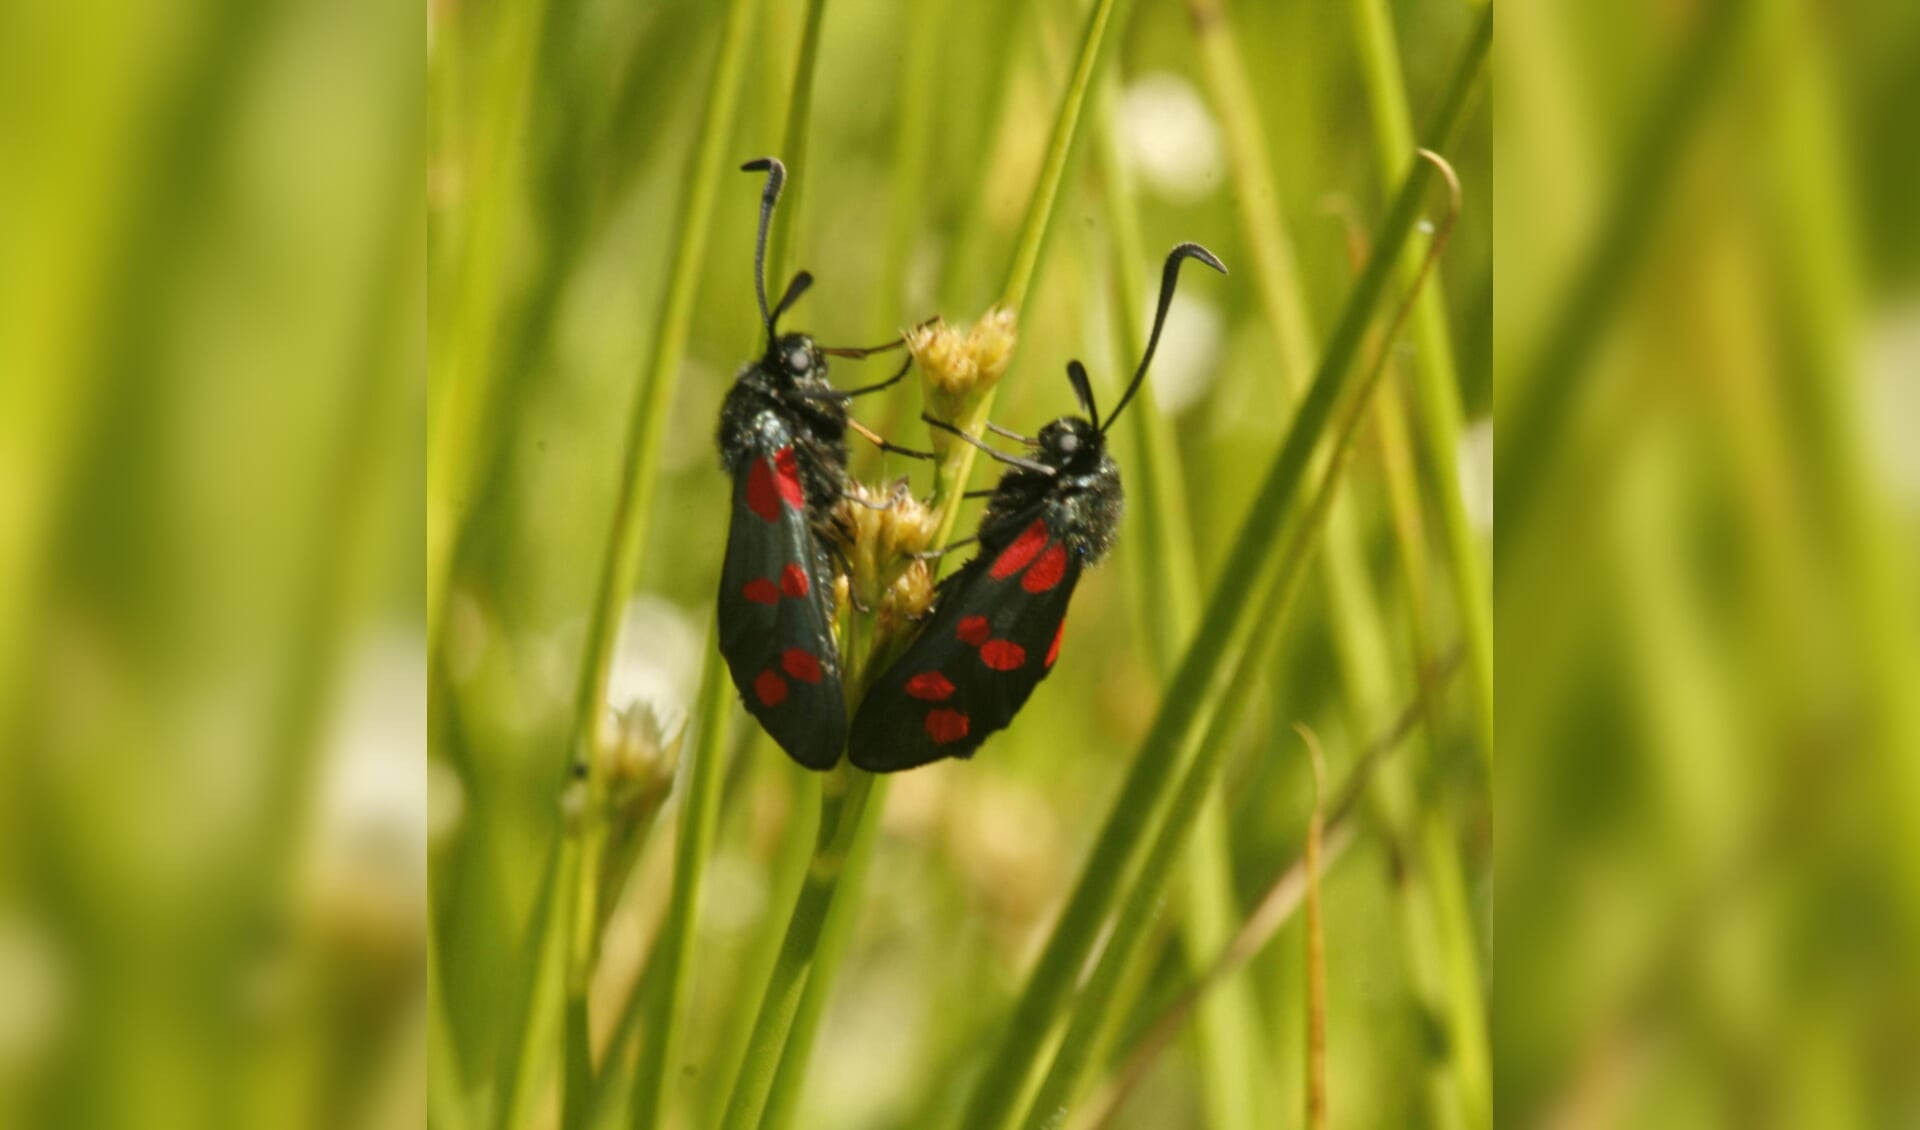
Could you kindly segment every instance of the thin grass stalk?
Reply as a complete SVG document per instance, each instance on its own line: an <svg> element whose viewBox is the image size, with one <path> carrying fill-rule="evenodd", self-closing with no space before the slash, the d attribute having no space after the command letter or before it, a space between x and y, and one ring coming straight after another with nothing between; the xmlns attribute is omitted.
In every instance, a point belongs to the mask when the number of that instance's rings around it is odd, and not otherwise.
<svg viewBox="0 0 1920 1130"><path fill-rule="evenodd" d="M1487 1039L1479 999L1477 967L1461 984L1474 986L1472 994L1454 994L1452 999L1476 1001L1472 1011L1450 1010L1441 939L1462 937L1472 944L1471 918L1450 925L1439 922L1431 886L1461 887L1458 840L1449 810L1437 799L1423 806L1415 782L1431 778L1428 770L1447 733L1440 695L1424 696L1424 748L1405 763L1379 773L1371 802L1408 862L1404 877L1396 887L1403 923L1401 937L1419 1005L1447 1018L1453 1054L1447 1056L1448 1066L1429 1075L1428 1099L1436 1125L1464 1118L1461 1102L1471 1092L1467 1079L1475 1073L1452 1067L1466 1041ZM1430 638L1428 568L1418 486L1413 473L1406 436L1413 409L1401 382L1389 381L1374 419L1387 439L1382 442L1387 486L1415 669L1424 672L1436 661ZM1446 1076L1460 1076L1458 1092L1443 1085ZM1423 835L1434 849L1423 847ZM1426 876L1441 871L1437 880Z"/></svg>
<svg viewBox="0 0 1920 1130"><path fill-rule="evenodd" d="M948 9L945 0L923 0L908 7L908 32L901 64L901 82L889 180L888 224L870 327L875 338L899 330L901 302L914 240L926 218L924 214L934 137L930 129L935 83L941 72L939 29ZM877 430L884 436L898 435L907 416L907 397L887 396ZM873 481L882 478L888 456L883 450L872 447L854 455L862 472Z"/></svg>
<svg viewBox="0 0 1920 1130"><path fill-rule="evenodd" d="M674 229L676 244L671 274L658 319L653 353L634 399L623 466L598 593L590 612L576 695L570 756L573 765L584 769L585 811L602 812L605 788L599 754L599 731L607 706L607 685L620 614L635 580L653 508L659 446L666 408L684 353L726 146L731 136L752 12L752 0L731 0L722 29L689 185ZM565 1011L578 1017L577 1028L584 1030L591 941L577 938L576 923L597 923L600 833L590 835L592 820L565 829L563 853L573 860L565 895L552 904L562 921L563 947L573 964L565 979ZM584 1110L593 1077L586 1047L561 1051L570 1067L564 1076L563 1111ZM544 1014L545 1003L536 998L535 1014Z"/></svg>
<svg viewBox="0 0 1920 1130"><path fill-rule="evenodd" d="M789 263L789 253L800 225L801 205L808 178L805 174L810 146L810 120L817 60L826 0L807 0L799 50L793 75L779 154L789 173L785 190L786 222L775 226L770 234L767 263L771 279L785 279Z"/></svg>
<svg viewBox="0 0 1920 1130"><path fill-rule="evenodd" d="M708 1060L707 1081L695 1125L708 1126L717 1124L731 1098L731 1085L737 1076L758 1017L756 1005L768 986L784 934L773 928L778 909L796 905L809 868L822 807L818 801L820 776L781 756L763 759L780 776L791 806L783 833L765 865L769 873L767 911L762 915L749 950L736 967L740 971L723 1011L723 1021ZM751 758L772 751L771 739L754 726L744 756Z"/></svg>
<svg viewBox="0 0 1920 1130"><path fill-rule="evenodd" d="M1268 575L1253 622L1258 643L1238 649L1232 661L1229 688L1190 755L1178 789L1119 914L1095 972L1075 1004L1072 1019L1025 1123L1032 1127L1060 1126L1077 1095L1084 1071L1104 1046L1114 1015L1115 991L1157 914L1161 900L1219 770L1269 652L1279 645L1286 617L1335 498L1357 434L1386 361L1388 347L1411 307L1411 294L1378 348L1375 364L1344 397L1334 445L1309 508L1287 534L1277 568ZM1428 150L1420 155L1443 168L1453 191L1453 208L1425 258L1429 267L1444 243L1458 212L1459 189L1450 169ZM1365 278L1383 274L1389 259L1377 254Z"/></svg>
<svg viewBox="0 0 1920 1130"><path fill-rule="evenodd" d="M808 979L759 1124L765 1130L782 1130L791 1125L803 1096L805 1080L822 1013L830 998L838 965L845 953L849 935L859 915L860 903L855 898L838 897L829 909L815 954L813 971ZM856 824L841 883L844 890L861 891L878 836L888 778L873 778L872 790L861 820Z"/></svg>
<svg viewBox="0 0 1920 1130"><path fill-rule="evenodd" d="M873 787L874 775L857 770L844 760L822 778L822 818L808 870L767 985L721 1127L727 1130L748 1130L759 1125L814 963L821 935Z"/></svg>
<svg viewBox="0 0 1920 1130"><path fill-rule="evenodd" d="M1314 786L1314 798L1305 846L1305 893L1307 1032L1305 1123L1309 1130L1325 1130L1328 1117L1326 1064L1326 957L1321 895L1321 861L1325 799L1325 759L1316 736L1304 723L1295 726L1309 750Z"/></svg>
<svg viewBox="0 0 1920 1130"><path fill-rule="evenodd" d="M1001 290L1001 304L1018 315L1027 297L1052 220L1057 196L1078 137L1082 110L1105 51L1106 32L1118 9L1129 9L1131 0L1094 0L1084 24L1074 69L1057 109L1046 155ZM936 465L932 502L945 510L933 543L940 546L950 542L960 507L946 504L965 490L977 452L970 445L957 445L953 458ZM976 405L970 419L953 422L974 433L990 414L995 395L991 390Z"/></svg>
<svg viewBox="0 0 1920 1130"><path fill-rule="evenodd" d="M437 939L430 938L427 945L428 1008L427 1109L429 1126L434 1130L470 1130L475 1124L469 1105L457 1046L446 1010L446 999L440 972L440 957Z"/></svg>
<svg viewBox="0 0 1920 1130"><path fill-rule="evenodd" d="M1415 351L1411 367L1417 407L1414 435L1421 468L1439 504L1439 526L1466 649L1474 713L1474 733L1481 753L1490 765L1493 752L1494 689L1491 594L1479 541L1467 518L1457 459L1462 431L1457 372L1446 317L1447 305L1443 279L1430 279L1417 303L1409 333ZM1378 166L1387 192L1396 163L1415 143L1391 14L1384 0L1355 0L1351 6L1363 79L1369 98ZM1401 263L1403 279L1410 280L1420 265L1411 256Z"/></svg>
<svg viewBox="0 0 1920 1130"><path fill-rule="evenodd" d="M561 1053L563 1000L566 989L571 897L578 881L582 838L569 830L556 839L525 939L524 992L508 1025L500 1072L507 1082L500 1099L496 1124L506 1130L517 1130L532 1125L540 1091L555 1056Z"/></svg>
<svg viewBox="0 0 1920 1130"><path fill-rule="evenodd" d="M1027 1092L1041 1047L1052 1038L1081 970L1138 859L1144 842L1166 810L1168 785L1185 766L1188 743L1218 707L1220 676L1246 648L1256 626L1243 613L1249 600L1278 565L1280 529L1347 380L1347 373L1383 292L1392 263L1412 229L1424 193L1434 175L1429 164L1416 160L1376 239L1376 255L1356 283L1308 393L1243 522L1207 610L1067 904L975 1089L963 1124L975 1130L1004 1125ZM1459 123L1467 95L1482 68L1491 39L1490 13L1469 37L1428 135L1432 147L1447 148Z"/></svg>
<svg viewBox="0 0 1920 1130"><path fill-rule="evenodd" d="M1157 678L1164 684L1198 621L1198 573L1179 450L1170 426L1150 394L1138 398L1124 428L1130 448L1130 508L1138 534L1128 542L1139 553L1132 592ZM1254 999L1244 980L1236 980L1209 999L1199 1024L1201 1078L1210 1124L1220 1130L1251 1130L1255 1112L1266 1107L1254 1065L1264 1059ZM1139 302L1147 292L1143 265L1146 261L1135 208L1133 188L1119 144L1116 80L1110 72L1100 85L1103 127L1097 135L1097 153L1113 257L1115 354L1121 364L1143 352L1146 334ZM1181 936L1190 964L1224 946L1238 917L1231 872L1231 836L1219 790L1203 808L1193 850L1187 856L1186 912L1180 916Z"/></svg>
<svg viewBox="0 0 1920 1130"><path fill-rule="evenodd" d="M1282 218L1283 210L1258 106L1231 23L1218 0L1187 0L1202 71L1214 107L1225 130L1240 226L1252 257L1253 278L1262 309L1277 344L1283 404L1289 408L1314 365L1313 333L1290 237ZM1391 699L1388 636L1369 580L1358 515L1350 501L1337 500L1321 543L1321 579L1327 593L1332 642L1339 667L1349 729L1357 738ZM1402 159L1414 149L1409 143L1395 159Z"/></svg>
<svg viewBox="0 0 1920 1130"><path fill-rule="evenodd" d="M497 335L494 331L506 233L521 180L519 166L540 42L542 0L518 0L487 12L468 10L459 24L481 17L496 21L489 34L483 74L470 88L485 91L487 103L482 125L473 130L462 182L473 187L461 232L447 242L462 249L453 279L450 308L429 322L432 381L426 521L428 640L430 649L437 649L463 511L474 483L482 435L499 389L492 357ZM439 72L448 103L461 102L461 27L442 44Z"/></svg>
<svg viewBox="0 0 1920 1130"><path fill-rule="evenodd" d="M1403 399L1395 390L1381 407L1381 432L1402 433L1402 418L1410 419L1420 468L1438 506L1439 529L1466 656L1475 742L1485 763L1492 765L1494 692L1491 592L1478 537L1468 522L1457 457L1462 433L1457 373L1446 318L1445 280L1435 277L1418 296L1410 326L1413 411L1403 413ZM1466 900L1447 893L1465 891L1456 829L1445 805L1415 797L1414 879L1429 890L1404 902L1410 921L1407 942L1416 950L1430 950L1438 938L1440 953L1415 953L1415 969L1441 970L1442 1012L1448 1032L1447 1057L1470 1126L1490 1126L1492 1114L1491 1065L1476 937ZM1384 175L1412 140L1412 129L1391 14L1383 0L1354 0L1351 10L1374 129L1377 163ZM1388 487L1398 529L1402 577L1409 601L1416 666L1428 661L1424 552L1415 535L1419 525L1416 496L1409 498L1409 482L1390 473ZM1431 700L1428 745L1437 752L1444 740L1437 700ZM1418 261L1405 256L1400 269L1409 278L1421 269ZM1382 783L1398 791L1405 782L1395 779Z"/></svg>
<svg viewBox="0 0 1920 1130"><path fill-rule="evenodd" d="M668 1081L681 1054L693 948L705 870L712 852L728 733L732 717L733 689L715 637L708 641L696 709L697 726L681 804L675 848L673 883L668 908L649 961L648 975L658 968L661 986L648 1011L646 1028L652 1038L637 1061L627 1117L636 1130L665 1124L669 1102Z"/></svg>

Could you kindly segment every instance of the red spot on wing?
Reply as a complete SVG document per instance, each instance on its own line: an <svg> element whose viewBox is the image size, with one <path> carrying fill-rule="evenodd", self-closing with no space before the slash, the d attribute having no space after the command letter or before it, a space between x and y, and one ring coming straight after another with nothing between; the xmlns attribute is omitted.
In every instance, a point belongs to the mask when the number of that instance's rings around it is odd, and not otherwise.
<svg viewBox="0 0 1920 1130"><path fill-rule="evenodd" d="M1021 579L1021 585L1028 593L1039 593L1047 591L1058 585L1065 573L1068 558L1064 545L1058 542L1051 544Z"/></svg>
<svg viewBox="0 0 1920 1130"><path fill-rule="evenodd" d="M809 592L810 582L806 572L799 565L790 563L784 567L782 574L780 588L786 595L797 599L805 596Z"/></svg>
<svg viewBox="0 0 1920 1130"><path fill-rule="evenodd" d="M990 568L990 575L997 580L1003 580L1024 568L1037 556L1046 543L1048 535L1045 520L1036 520L1000 553Z"/></svg>
<svg viewBox="0 0 1920 1130"><path fill-rule="evenodd" d="M969 728L969 718L964 712L943 708L930 710L925 721L925 729L936 744L948 744L961 740L967 735Z"/></svg>
<svg viewBox="0 0 1920 1130"><path fill-rule="evenodd" d="M756 679L754 685L755 693L763 706L770 707L777 706L786 699L788 692L788 684L776 671L769 669L762 672Z"/></svg>
<svg viewBox="0 0 1920 1130"><path fill-rule="evenodd" d="M765 578L757 578L744 585L743 592L745 599L754 603L768 605L776 604L780 597L780 589L772 581Z"/></svg>
<svg viewBox="0 0 1920 1130"><path fill-rule="evenodd" d="M1064 619L1057 628L1056 633L1045 657L1045 666L1050 669L1057 657L1064 632Z"/></svg>
<svg viewBox="0 0 1920 1130"><path fill-rule="evenodd" d="M944 701L953 694L955 687L944 675L937 671L928 671L913 676L905 684L906 693L913 698L929 701Z"/></svg>
<svg viewBox="0 0 1920 1130"><path fill-rule="evenodd" d="M979 646L987 641L991 634L991 627L985 616L973 615L960 620L957 631L958 638L969 645Z"/></svg>
<svg viewBox="0 0 1920 1130"><path fill-rule="evenodd" d="M818 684L822 679L822 669L816 657L801 648L787 649L782 656L782 667L789 676L810 684Z"/></svg>
<svg viewBox="0 0 1920 1130"><path fill-rule="evenodd" d="M980 656L983 662L992 669L1000 671L1012 671L1023 665L1026 657L1025 650L1018 644L1008 640L990 640L981 647Z"/></svg>
<svg viewBox="0 0 1920 1130"><path fill-rule="evenodd" d="M795 509L804 509L805 503L804 493L798 474L797 459L793 447L789 445L780 449L774 457L778 492L787 505Z"/></svg>
<svg viewBox="0 0 1920 1130"><path fill-rule="evenodd" d="M774 483L773 471L768 461L756 459L748 469L747 504L752 511L764 521L775 522L779 512L779 492Z"/></svg>

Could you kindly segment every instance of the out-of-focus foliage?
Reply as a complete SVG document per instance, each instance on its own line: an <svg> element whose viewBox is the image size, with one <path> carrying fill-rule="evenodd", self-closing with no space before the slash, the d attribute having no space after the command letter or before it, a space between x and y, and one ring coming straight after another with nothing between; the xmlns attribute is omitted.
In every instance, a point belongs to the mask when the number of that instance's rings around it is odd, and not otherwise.
<svg viewBox="0 0 1920 1130"><path fill-rule="evenodd" d="M1562 1125L1902 1125L1920 1114L1920 693L1920 604L1915 572L1920 492L1913 452L1920 429L1920 249L1912 188L1920 13L1912 4L1710 3L1504 6L1493 95L1499 147L1495 353L1499 510L1495 527L1500 669L1498 1074L1503 1116Z"/></svg>
<svg viewBox="0 0 1920 1130"><path fill-rule="evenodd" d="M368 0L246 0L236 3L26 3L0 7L0 1103L0 1126L417 1126L424 1112L425 922L424 655L419 538L424 442L423 44L419 14Z"/></svg>

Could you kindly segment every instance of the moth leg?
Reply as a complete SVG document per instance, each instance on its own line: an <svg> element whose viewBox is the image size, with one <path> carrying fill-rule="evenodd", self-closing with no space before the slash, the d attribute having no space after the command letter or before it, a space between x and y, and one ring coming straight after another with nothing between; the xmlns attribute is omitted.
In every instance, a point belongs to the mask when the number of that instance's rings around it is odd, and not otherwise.
<svg viewBox="0 0 1920 1130"><path fill-rule="evenodd" d="M936 457L932 453L898 446L886 440L856 420L848 420L849 428L874 444L883 451L919 459L932 460Z"/></svg>

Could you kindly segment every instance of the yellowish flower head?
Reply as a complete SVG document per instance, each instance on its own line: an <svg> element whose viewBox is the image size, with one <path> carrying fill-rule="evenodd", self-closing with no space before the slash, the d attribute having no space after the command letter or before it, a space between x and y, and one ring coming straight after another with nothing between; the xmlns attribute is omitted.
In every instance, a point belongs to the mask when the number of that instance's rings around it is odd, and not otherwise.
<svg viewBox="0 0 1920 1130"><path fill-rule="evenodd" d="M995 385L1008 367L1017 341L1017 318L1013 310L998 306L987 311L975 324L963 330L942 321L908 330L905 338L922 374L926 410L935 418L951 422L965 418L971 408ZM936 433L933 440L936 452L944 455L949 437Z"/></svg>
<svg viewBox="0 0 1920 1130"><path fill-rule="evenodd" d="M932 570L915 555L927 549L938 528L935 514L913 494L903 477L884 492L861 483L852 483L836 514L836 526L843 536L843 545L851 573L849 597L874 612L883 631L890 620L920 616L932 602Z"/></svg>

